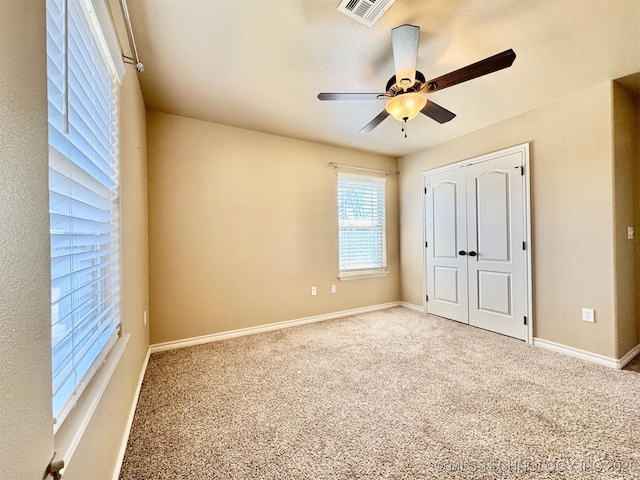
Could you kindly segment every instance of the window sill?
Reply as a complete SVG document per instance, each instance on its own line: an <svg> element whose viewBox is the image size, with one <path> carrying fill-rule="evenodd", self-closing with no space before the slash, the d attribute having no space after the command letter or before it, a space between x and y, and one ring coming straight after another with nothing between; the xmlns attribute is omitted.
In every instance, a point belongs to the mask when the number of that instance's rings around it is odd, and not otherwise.
<svg viewBox="0 0 640 480"><path fill-rule="evenodd" d="M82 437L90 422L92 416L95 411L124 352L130 338L130 333L120 336L107 355L102 365L90 381L89 385L80 396L76 404L54 436L54 448L56 452L55 460L64 460L65 465L68 465Z"/></svg>
<svg viewBox="0 0 640 480"><path fill-rule="evenodd" d="M376 278L388 276L390 272L385 270L366 270L368 271L347 272L343 272L338 275L338 279L342 282L343 281L347 281L365 279Z"/></svg>

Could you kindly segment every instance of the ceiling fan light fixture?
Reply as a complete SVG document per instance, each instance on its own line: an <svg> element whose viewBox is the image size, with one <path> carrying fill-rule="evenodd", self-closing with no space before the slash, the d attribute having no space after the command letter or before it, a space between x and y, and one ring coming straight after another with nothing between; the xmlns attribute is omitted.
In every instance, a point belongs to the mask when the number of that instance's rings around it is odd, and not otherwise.
<svg viewBox="0 0 640 480"><path fill-rule="evenodd" d="M416 117L425 106L427 102L426 96L416 92L405 93L399 94L388 101L385 107L386 111L398 121L407 121Z"/></svg>

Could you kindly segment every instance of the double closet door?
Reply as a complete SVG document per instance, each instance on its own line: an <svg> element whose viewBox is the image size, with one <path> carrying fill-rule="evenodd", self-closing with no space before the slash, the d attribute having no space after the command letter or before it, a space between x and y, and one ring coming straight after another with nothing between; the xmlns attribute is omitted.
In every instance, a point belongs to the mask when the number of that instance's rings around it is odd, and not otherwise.
<svg viewBox="0 0 640 480"><path fill-rule="evenodd" d="M426 312L520 339L528 340L527 312L528 292L526 228L528 204L524 178L524 159L527 149L520 147L486 156L481 159L425 175L425 256L427 297Z"/></svg>

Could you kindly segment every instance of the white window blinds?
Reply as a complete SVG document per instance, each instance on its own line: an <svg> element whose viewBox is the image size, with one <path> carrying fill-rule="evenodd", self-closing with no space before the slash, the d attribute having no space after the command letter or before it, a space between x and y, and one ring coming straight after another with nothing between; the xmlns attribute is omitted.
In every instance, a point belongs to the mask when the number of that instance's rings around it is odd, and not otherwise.
<svg viewBox="0 0 640 480"><path fill-rule="evenodd" d="M117 338L120 324L120 278L117 137L117 76L96 23L94 7L89 0L47 0L47 64L49 111L49 170L52 296L52 372L54 431L58 428Z"/></svg>
<svg viewBox="0 0 640 480"><path fill-rule="evenodd" d="M379 272L383 272L386 268L386 231L385 208L385 194L386 178L338 173L338 203L339 225L339 260L340 278L344 278L354 275Z"/></svg>

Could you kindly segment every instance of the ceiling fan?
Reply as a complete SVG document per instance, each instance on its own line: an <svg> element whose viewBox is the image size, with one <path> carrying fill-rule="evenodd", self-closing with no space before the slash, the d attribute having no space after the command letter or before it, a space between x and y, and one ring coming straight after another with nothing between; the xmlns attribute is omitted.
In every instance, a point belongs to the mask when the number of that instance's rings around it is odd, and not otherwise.
<svg viewBox="0 0 640 480"><path fill-rule="evenodd" d="M388 100L385 109L359 131L363 133L370 132L390 115L402 122L406 137L405 123L421 113L442 124L452 120L456 114L427 99L425 95L510 67L516 58L515 52L510 49L426 82L424 75L416 68L420 27L412 25L403 25L392 29L392 46L395 70L395 75L391 77L387 83L385 93L318 93L318 100L364 100L383 99Z"/></svg>

